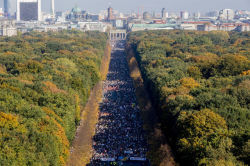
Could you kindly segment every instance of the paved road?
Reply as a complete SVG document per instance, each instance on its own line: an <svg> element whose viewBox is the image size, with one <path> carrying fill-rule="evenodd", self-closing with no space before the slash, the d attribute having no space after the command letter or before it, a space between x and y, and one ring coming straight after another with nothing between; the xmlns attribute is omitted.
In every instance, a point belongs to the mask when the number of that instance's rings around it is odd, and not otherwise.
<svg viewBox="0 0 250 166"><path fill-rule="evenodd" d="M93 139L93 148L94 150L91 165L139 165L137 166L149 165L146 159L147 146L143 131L139 108L137 105L135 94L135 90L133 86L133 82L129 75L129 71L124 50L125 41L113 41L112 43L113 47L111 57L109 72L106 80L103 85L103 100L100 104L99 122L96 126L96 133Z"/></svg>

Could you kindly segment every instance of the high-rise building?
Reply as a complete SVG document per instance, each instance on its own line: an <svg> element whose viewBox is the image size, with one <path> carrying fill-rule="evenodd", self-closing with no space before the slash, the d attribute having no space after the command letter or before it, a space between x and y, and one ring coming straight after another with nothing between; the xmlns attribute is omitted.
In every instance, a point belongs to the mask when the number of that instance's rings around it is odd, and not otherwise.
<svg viewBox="0 0 250 166"><path fill-rule="evenodd" d="M230 9L224 9L220 11L219 14L219 20L233 20L235 15L235 14L234 10Z"/></svg>
<svg viewBox="0 0 250 166"><path fill-rule="evenodd" d="M54 19L55 16L55 9L54 0L51 0L51 14Z"/></svg>
<svg viewBox="0 0 250 166"><path fill-rule="evenodd" d="M168 14L165 8L163 8L161 14L162 19L164 19L168 18Z"/></svg>
<svg viewBox="0 0 250 166"><path fill-rule="evenodd" d="M148 12L144 12L143 15L143 20L148 21L152 19L152 15Z"/></svg>
<svg viewBox="0 0 250 166"><path fill-rule="evenodd" d="M9 15L9 0L4 0L4 13L5 17L8 17Z"/></svg>
<svg viewBox="0 0 250 166"><path fill-rule="evenodd" d="M15 23L15 21L14 20L2 19L4 20L0 20L0 36L16 36L17 34L17 29Z"/></svg>
<svg viewBox="0 0 250 166"><path fill-rule="evenodd" d="M185 11L181 11L180 14L181 19L184 20L188 19L189 17L189 13Z"/></svg>
<svg viewBox="0 0 250 166"><path fill-rule="evenodd" d="M107 20L110 21L114 19L113 12L113 10L110 6L108 9L108 16Z"/></svg>
<svg viewBox="0 0 250 166"><path fill-rule="evenodd" d="M19 21L41 21L41 0L17 0L17 5L16 20Z"/></svg>

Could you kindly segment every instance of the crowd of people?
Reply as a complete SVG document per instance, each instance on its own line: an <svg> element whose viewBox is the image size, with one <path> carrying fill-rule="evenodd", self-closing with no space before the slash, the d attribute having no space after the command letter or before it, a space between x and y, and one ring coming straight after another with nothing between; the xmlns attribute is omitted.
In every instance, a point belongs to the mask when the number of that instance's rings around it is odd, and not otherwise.
<svg viewBox="0 0 250 166"><path fill-rule="evenodd" d="M132 158L142 159L142 160L146 158L147 146L143 130L142 121L140 114L139 108L136 101L135 90L133 84L133 80L130 78L128 66L125 53L123 47L124 43L120 42L113 43L113 49L111 57L109 72L107 76L107 80L103 84L103 99L100 105L99 121L96 125L96 132L93 138L93 147L94 151L93 154L92 161L103 160L122 160Z"/></svg>

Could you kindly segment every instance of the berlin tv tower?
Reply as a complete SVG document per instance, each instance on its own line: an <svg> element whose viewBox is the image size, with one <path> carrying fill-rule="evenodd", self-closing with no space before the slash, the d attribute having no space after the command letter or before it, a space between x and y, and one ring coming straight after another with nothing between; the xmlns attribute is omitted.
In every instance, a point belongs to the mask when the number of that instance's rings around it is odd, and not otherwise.
<svg viewBox="0 0 250 166"><path fill-rule="evenodd" d="M54 0L51 0L51 12L53 19L55 16L55 7Z"/></svg>

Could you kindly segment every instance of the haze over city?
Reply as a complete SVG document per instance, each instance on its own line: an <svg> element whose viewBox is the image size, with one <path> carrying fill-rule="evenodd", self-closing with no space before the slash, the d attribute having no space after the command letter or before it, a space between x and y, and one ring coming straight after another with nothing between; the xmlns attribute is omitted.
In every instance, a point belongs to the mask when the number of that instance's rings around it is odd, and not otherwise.
<svg viewBox="0 0 250 166"><path fill-rule="evenodd" d="M202 0L204 1L196 0L174 0L176 1L168 0L128 0L124 1L120 0L93 0L89 1L85 0L55 0L55 7L56 11L62 11L69 10L76 5L80 8L88 11L97 13L98 12L105 9L109 6L111 6L115 9L127 13L138 10L138 7L143 7L145 11L149 11L150 12L154 11L156 12L160 12L161 8L165 7L168 11L173 12L184 10L192 12L196 12L198 11L203 13L204 12L215 10L219 10L225 8L246 10L250 9L250 0L240 0L236 1L232 0ZM49 11L50 7L50 0L42 0L42 11ZM11 11L15 11L16 5L16 0L10 0ZM3 2L1 0L0 4L1 8L3 6Z"/></svg>
<svg viewBox="0 0 250 166"><path fill-rule="evenodd" d="M56 11L57 10L64 10L68 8L70 6L77 4L78 6L87 10L94 11L94 12L107 8L109 4L115 9L120 10L125 12L126 11L134 10L136 11L139 6L143 6L145 10L151 11L156 10L160 11L162 7L166 7L167 10L174 11L184 10L193 11L203 11L205 12L209 10L218 10L222 8L243 9L250 9L250 1L246 0L240 0L236 1L230 0L214 0L206 1L208 0L203 1L197 0L174 0L176 1L168 0L129 0L124 1L122 0L94 0L90 1L78 0L74 0L70 1L66 0L61 0L60 2L56 1L57 7Z"/></svg>

